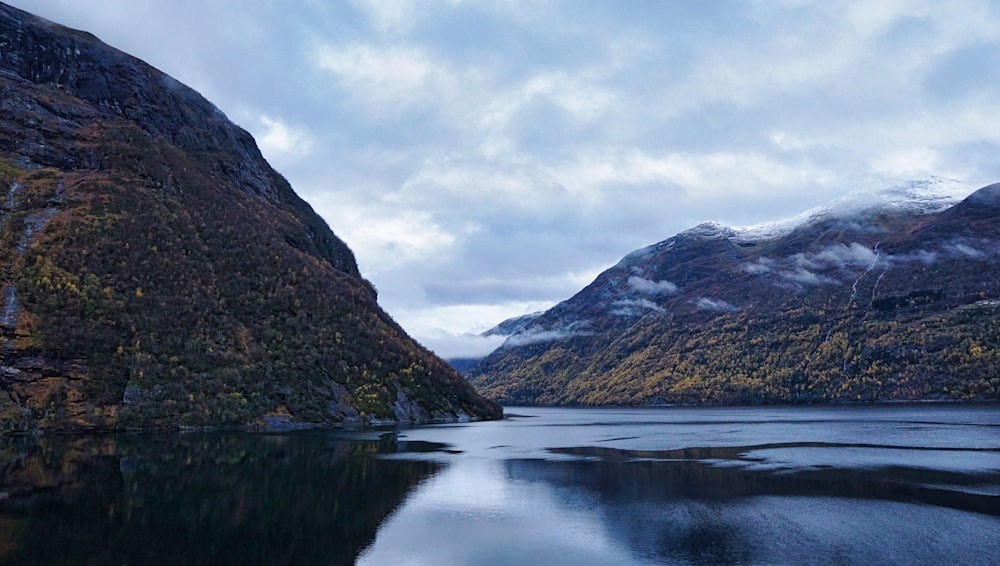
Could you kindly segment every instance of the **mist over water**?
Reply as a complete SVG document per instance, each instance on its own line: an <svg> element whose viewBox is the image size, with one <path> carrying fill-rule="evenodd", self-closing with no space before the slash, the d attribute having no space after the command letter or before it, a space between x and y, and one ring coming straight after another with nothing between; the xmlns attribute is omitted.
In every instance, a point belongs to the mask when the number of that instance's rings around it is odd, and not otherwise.
<svg viewBox="0 0 1000 566"><path fill-rule="evenodd" d="M107 564L163 562L194 564L770 564L988 564L1000 555L1000 406L901 405L865 407L586 409L509 408L504 421L359 432L317 431L282 434L217 433L112 437L4 438L0 442L0 564Z"/></svg>

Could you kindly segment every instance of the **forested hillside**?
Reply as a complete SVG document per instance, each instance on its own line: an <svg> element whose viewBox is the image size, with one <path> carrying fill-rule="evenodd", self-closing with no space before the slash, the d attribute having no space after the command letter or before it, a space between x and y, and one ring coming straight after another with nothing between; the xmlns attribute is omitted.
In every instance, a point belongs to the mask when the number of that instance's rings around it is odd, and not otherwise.
<svg viewBox="0 0 1000 566"><path fill-rule="evenodd" d="M251 137L198 94L147 65L99 42L96 38L0 5L0 268L2 292L0 430L64 430L219 426L274 427L498 417L500 408L478 396L450 367L412 340L377 304L375 288L360 275L352 252L264 160Z"/></svg>
<svg viewBox="0 0 1000 566"><path fill-rule="evenodd" d="M511 337L507 343L470 370L468 377L489 397L511 404L732 404L922 400L1000 400L1000 185L986 186L952 207L933 196L934 180L889 192L893 198L869 204L849 202L815 213L793 227L780 230L739 230L708 223L627 256L577 295L556 306Z"/></svg>

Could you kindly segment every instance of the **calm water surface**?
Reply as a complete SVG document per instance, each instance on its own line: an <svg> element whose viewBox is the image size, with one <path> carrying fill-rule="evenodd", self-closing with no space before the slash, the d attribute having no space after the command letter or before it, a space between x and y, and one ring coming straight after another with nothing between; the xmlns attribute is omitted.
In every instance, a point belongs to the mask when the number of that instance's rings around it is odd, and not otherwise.
<svg viewBox="0 0 1000 566"><path fill-rule="evenodd" d="M893 406L875 407L584 409L507 408L506 421L361 432L302 432L286 434L207 433L161 436L7 438L0 440L0 564L479 564L997 564L1000 558L1000 406Z"/></svg>

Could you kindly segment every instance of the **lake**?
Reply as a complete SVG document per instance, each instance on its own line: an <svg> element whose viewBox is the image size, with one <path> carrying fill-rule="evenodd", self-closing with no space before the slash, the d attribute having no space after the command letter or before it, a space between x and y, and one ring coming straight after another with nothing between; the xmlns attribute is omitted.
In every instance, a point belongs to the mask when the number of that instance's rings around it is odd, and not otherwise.
<svg viewBox="0 0 1000 566"><path fill-rule="evenodd" d="M320 564L411 565L590 564L991 564L1000 558L1000 406L892 405L817 407L587 409L507 408L504 421L364 431L301 431L281 434L211 433L153 435L8 437L0 440L0 564Z"/></svg>

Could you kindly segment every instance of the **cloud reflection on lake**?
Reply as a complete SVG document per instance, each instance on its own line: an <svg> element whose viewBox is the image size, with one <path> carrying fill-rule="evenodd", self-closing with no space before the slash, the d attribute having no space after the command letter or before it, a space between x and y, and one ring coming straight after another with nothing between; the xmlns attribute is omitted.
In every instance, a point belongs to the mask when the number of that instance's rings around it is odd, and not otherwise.
<svg viewBox="0 0 1000 566"><path fill-rule="evenodd" d="M361 554L359 564L405 563L410 564L622 564L923 563L984 564L1000 553L1000 409L993 407L892 406L878 407L706 409L507 409L516 416L505 422L404 430L400 438L431 440L450 447L451 454L437 454L447 468L416 490L380 528L374 544Z"/></svg>

